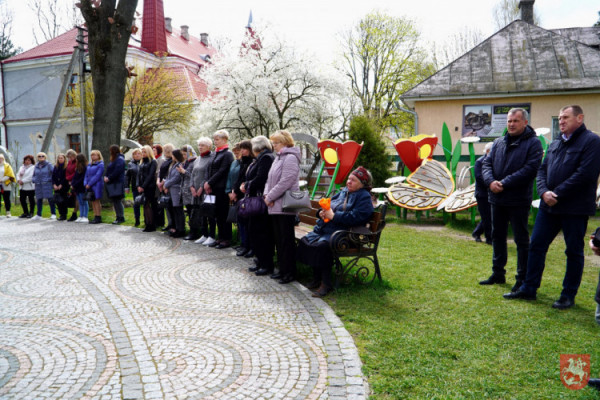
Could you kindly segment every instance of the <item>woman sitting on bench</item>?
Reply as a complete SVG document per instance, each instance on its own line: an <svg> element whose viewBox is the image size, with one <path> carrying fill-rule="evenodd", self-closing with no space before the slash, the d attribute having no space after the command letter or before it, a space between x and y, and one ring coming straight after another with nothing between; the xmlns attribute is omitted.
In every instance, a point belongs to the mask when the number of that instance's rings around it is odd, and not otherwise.
<svg viewBox="0 0 600 400"><path fill-rule="evenodd" d="M334 232L358 226L364 226L369 220L373 212L373 207L370 192L372 185L372 177L369 171L361 166L352 172L347 180L346 187L331 198L331 208L327 210L322 209L317 213L318 221L313 231L301 239L298 245L297 254L299 261L312 267L314 279L308 286L309 289L316 289L313 293L313 297L322 297L328 294L333 288L331 276L331 271L333 264L333 256L329 246L329 238Z"/></svg>

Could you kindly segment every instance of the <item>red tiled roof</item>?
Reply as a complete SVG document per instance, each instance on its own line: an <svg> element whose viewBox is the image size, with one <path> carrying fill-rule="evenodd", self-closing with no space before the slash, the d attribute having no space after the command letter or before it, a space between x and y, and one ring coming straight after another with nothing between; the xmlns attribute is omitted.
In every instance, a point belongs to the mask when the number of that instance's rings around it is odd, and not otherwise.
<svg viewBox="0 0 600 400"><path fill-rule="evenodd" d="M207 94L207 84L188 68L183 66L168 68L166 69L171 72L173 77L172 84L177 89L177 93L180 94L189 100L203 101Z"/></svg>
<svg viewBox="0 0 600 400"><path fill-rule="evenodd" d="M3 63L9 63L28 60L66 55L71 54L76 44L77 28L74 28L69 31L29 50L3 61ZM199 55L210 55L212 58L217 51L212 47L208 47L201 43L199 38L190 35L188 41L181 36L180 30L174 28L172 33L166 32L166 37L169 56L176 56L193 62L200 65L207 64ZM136 35L132 35L129 46L138 48L144 51L149 52L140 46L140 41L141 28Z"/></svg>
<svg viewBox="0 0 600 400"><path fill-rule="evenodd" d="M19 61L51 57L72 54L73 50L76 45L77 28L73 28L67 32L53 39L24 52L9 58L2 63L10 63Z"/></svg>

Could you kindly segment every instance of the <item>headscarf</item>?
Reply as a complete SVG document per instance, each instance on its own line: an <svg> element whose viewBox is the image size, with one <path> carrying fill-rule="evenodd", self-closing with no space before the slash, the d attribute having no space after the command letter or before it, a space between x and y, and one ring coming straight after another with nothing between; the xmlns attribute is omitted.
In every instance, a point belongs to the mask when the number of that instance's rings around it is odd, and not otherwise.
<svg viewBox="0 0 600 400"><path fill-rule="evenodd" d="M372 188L372 177L370 173L367 169L362 166L359 166L358 168L354 170L351 174L358 178L361 183L362 183L364 188L368 191L370 192Z"/></svg>

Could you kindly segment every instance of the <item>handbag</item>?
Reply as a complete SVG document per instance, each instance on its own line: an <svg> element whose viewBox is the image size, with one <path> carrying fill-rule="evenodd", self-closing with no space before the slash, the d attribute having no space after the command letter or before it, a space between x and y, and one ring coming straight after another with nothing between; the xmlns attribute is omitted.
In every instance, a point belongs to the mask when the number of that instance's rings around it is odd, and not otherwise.
<svg viewBox="0 0 600 400"><path fill-rule="evenodd" d="M214 217L216 214L216 209L215 196L213 195L205 195L202 202L199 206L199 212L201 216L206 217Z"/></svg>
<svg viewBox="0 0 600 400"><path fill-rule="evenodd" d="M158 198L157 203L158 207L162 209L164 209L169 207L173 204L172 203L170 195L166 194L163 194Z"/></svg>
<svg viewBox="0 0 600 400"><path fill-rule="evenodd" d="M287 190L284 194L282 204L282 211L288 211L293 212L297 211L310 210L311 208L310 196L307 190Z"/></svg>
<svg viewBox="0 0 600 400"><path fill-rule="evenodd" d="M228 223L237 223L238 209L238 204L236 203L232 203L234 204L230 204L226 221Z"/></svg>
<svg viewBox="0 0 600 400"><path fill-rule="evenodd" d="M73 193L68 193L65 200L65 204L67 208L74 208L76 204L76 195Z"/></svg>
<svg viewBox="0 0 600 400"><path fill-rule="evenodd" d="M146 197L144 193L141 194L134 198L134 204L137 206L143 206L146 202Z"/></svg>
<svg viewBox="0 0 600 400"><path fill-rule="evenodd" d="M84 197L86 201L95 201L96 199L94 192L92 189L88 189L85 194L85 197Z"/></svg>
<svg viewBox="0 0 600 400"><path fill-rule="evenodd" d="M124 192L122 183L116 182L112 183L106 183L105 186L107 193L109 198L122 197L124 197Z"/></svg>
<svg viewBox="0 0 600 400"><path fill-rule="evenodd" d="M65 196L58 192L55 192L53 195L53 202L58 205L63 205L61 204L65 202Z"/></svg>
<svg viewBox="0 0 600 400"><path fill-rule="evenodd" d="M263 198L262 195L251 197L247 195L239 201L238 208L238 216L245 218L261 215L267 213L267 207Z"/></svg>

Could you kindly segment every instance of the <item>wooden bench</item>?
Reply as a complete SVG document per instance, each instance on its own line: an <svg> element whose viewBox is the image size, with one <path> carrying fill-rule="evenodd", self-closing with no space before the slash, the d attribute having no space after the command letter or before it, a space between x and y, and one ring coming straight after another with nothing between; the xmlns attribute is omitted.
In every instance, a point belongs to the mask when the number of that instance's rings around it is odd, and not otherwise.
<svg viewBox="0 0 600 400"><path fill-rule="evenodd" d="M352 279L363 284L371 284L377 276L382 281L377 253L380 237L385 225L385 217L388 203L383 203L374 211L368 224L364 227L355 227L348 231L342 230L334 232L329 241L330 248L333 254L336 283L336 288L341 283L349 283ZM311 203L311 210L299 214L300 223L295 228L295 238L299 241L308 233L312 231L318 220L317 213L320 208L318 201L314 200ZM368 263L357 264L362 259L368 260L372 265L373 271ZM346 262L342 262L342 257Z"/></svg>

